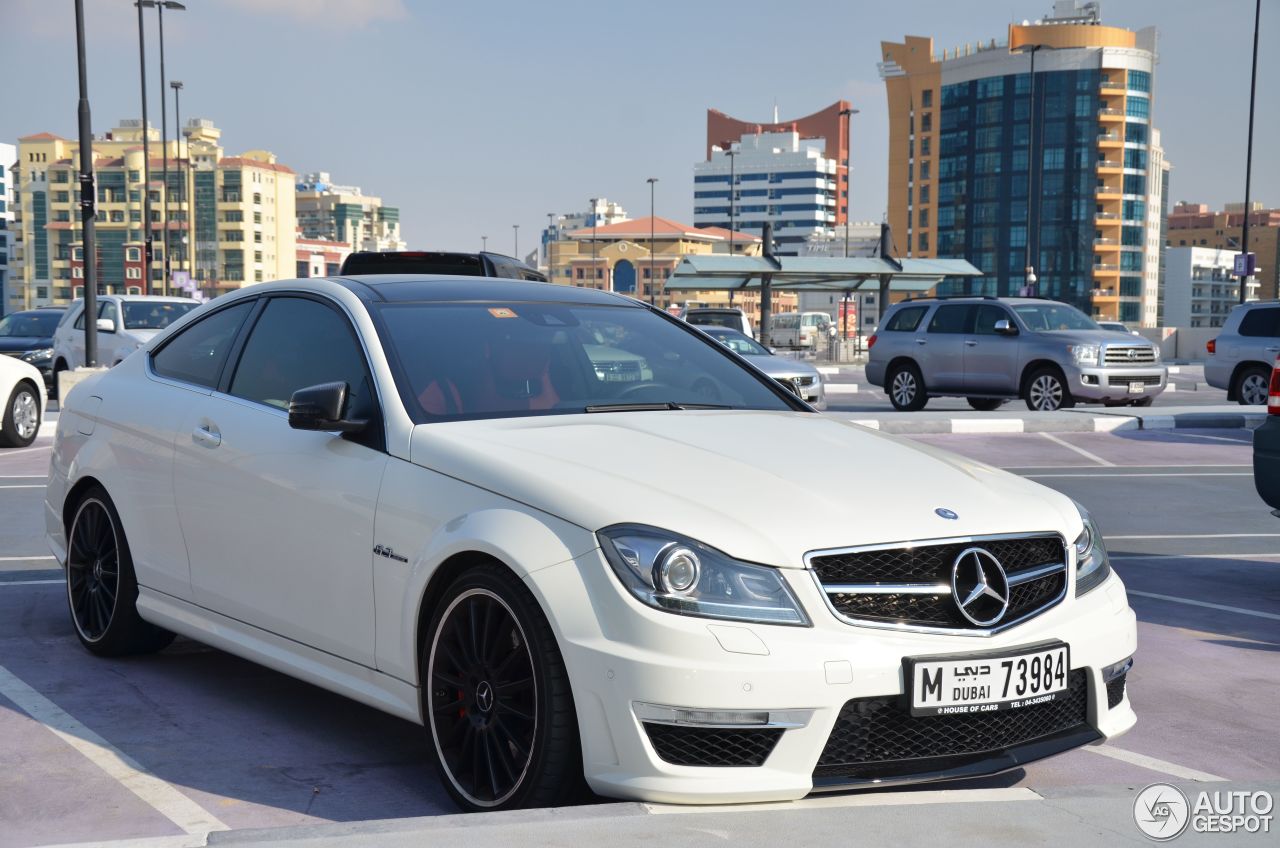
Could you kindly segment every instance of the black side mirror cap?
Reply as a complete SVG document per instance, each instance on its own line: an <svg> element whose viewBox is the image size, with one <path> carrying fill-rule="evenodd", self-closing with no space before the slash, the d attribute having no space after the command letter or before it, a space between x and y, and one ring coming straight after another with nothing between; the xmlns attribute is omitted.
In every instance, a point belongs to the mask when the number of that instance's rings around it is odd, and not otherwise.
<svg viewBox="0 0 1280 848"><path fill-rule="evenodd" d="M319 431L336 431L346 433L361 432L368 424L367 420L353 420L344 418L349 397L349 386L344 382L332 382L299 389L291 397L288 410L288 422L292 429Z"/></svg>

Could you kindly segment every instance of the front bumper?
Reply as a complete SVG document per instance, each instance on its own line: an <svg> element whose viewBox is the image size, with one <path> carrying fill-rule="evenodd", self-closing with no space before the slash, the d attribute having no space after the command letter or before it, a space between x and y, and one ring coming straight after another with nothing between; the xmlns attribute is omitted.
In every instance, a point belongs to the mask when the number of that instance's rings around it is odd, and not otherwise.
<svg viewBox="0 0 1280 848"><path fill-rule="evenodd" d="M669 803L726 803L799 799L813 791L873 783L879 785L995 773L1061 750L1124 733L1137 721L1125 695L1111 708L1101 670L1135 653L1136 621L1117 576L1080 599L1071 597L1032 620L991 636L958 636L878 630L844 624L829 613L808 571L787 570L788 581L813 621L813 627L790 627L714 621L652 610L629 598L597 549L573 561L531 573L528 583L550 614L573 686L587 779L594 791L608 796ZM931 760L923 771L852 775L820 771L819 764L847 705L861 699L897 700L903 692L903 657L1011 648L1053 639L1069 643L1072 664L1085 682L1084 724L1067 733L991 750L959 761ZM757 711L780 728L760 766L679 766L660 756L655 745L683 744L669 733L653 738L641 718L647 708L641 704L710 711ZM792 719L778 725L778 714Z"/></svg>
<svg viewBox="0 0 1280 848"><path fill-rule="evenodd" d="M1161 365L1137 367L1080 367L1068 372L1071 394L1078 400L1102 402L1107 401L1129 401L1158 396L1168 387L1167 369ZM1134 383L1143 385L1142 392L1132 393L1129 387Z"/></svg>

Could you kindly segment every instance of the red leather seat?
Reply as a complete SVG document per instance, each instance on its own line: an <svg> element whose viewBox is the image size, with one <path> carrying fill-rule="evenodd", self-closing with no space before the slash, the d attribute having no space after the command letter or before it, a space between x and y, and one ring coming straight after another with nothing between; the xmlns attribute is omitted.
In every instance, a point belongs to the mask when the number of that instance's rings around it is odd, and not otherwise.
<svg viewBox="0 0 1280 848"><path fill-rule="evenodd" d="M551 343L521 339L504 339L490 342L487 348L487 366L483 371L474 409L468 411L487 412L515 410L542 410L554 407L561 400L552 383L550 375Z"/></svg>

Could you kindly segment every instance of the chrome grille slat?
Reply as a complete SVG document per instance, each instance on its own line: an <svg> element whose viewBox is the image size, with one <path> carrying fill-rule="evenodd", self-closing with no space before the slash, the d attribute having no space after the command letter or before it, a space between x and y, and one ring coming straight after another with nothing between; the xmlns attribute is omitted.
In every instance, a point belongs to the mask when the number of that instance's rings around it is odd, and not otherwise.
<svg viewBox="0 0 1280 848"><path fill-rule="evenodd" d="M1104 350L1104 365L1124 365L1153 364L1155 360L1154 348L1144 345L1107 345ZM1129 356L1132 350L1134 356Z"/></svg>

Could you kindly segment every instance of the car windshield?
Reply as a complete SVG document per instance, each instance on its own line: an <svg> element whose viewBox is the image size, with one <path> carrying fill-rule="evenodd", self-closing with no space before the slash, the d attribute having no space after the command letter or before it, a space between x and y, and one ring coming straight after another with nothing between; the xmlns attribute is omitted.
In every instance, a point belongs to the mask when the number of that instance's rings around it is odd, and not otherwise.
<svg viewBox="0 0 1280 848"><path fill-rule="evenodd" d="M754 340L737 331L717 327L704 331L715 339L740 355L769 355L769 351Z"/></svg>
<svg viewBox="0 0 1280 848"><path fill-rule="evenodd" d="M157 330L165 328L198 305L194 303L166 302L127 301L123 304L125 329L144 329Z"/></svg>
<svg viewBox="0 0 1280 848"><path fill-rule="evenodd" d="M743 323L741 313L723 311L721 312L702 312L690 313L687 317L688 323L696 325L713 326L721 326L731 328L741 327Z"/></svg>
<svg viewBox="0 0 1280 848"><path fill-rule="evenodd" d="M0 337L29 337L42 338L51 337L63 313L52 311L47 312L33 312L15 313L0 319Z"/></svg>
<svg viewBox="0 0 1280 848"><path fill-rule="evenodd" d="M1039 303L1015 305L1014 310L1031 331L1040 331L1099 330L1099 325L1076 308L1066 304Z"/></svg>
<svg viewBox="0 0 1280 848"><path fill-rule="evenodd" d="M399 366L398 387L407 409L418 423L454 419L699 408L786 410L795 408L769 382L751 372L704 336L643 308L629 306L528 303L391 303L379 307L384 349Z"/></svg>

